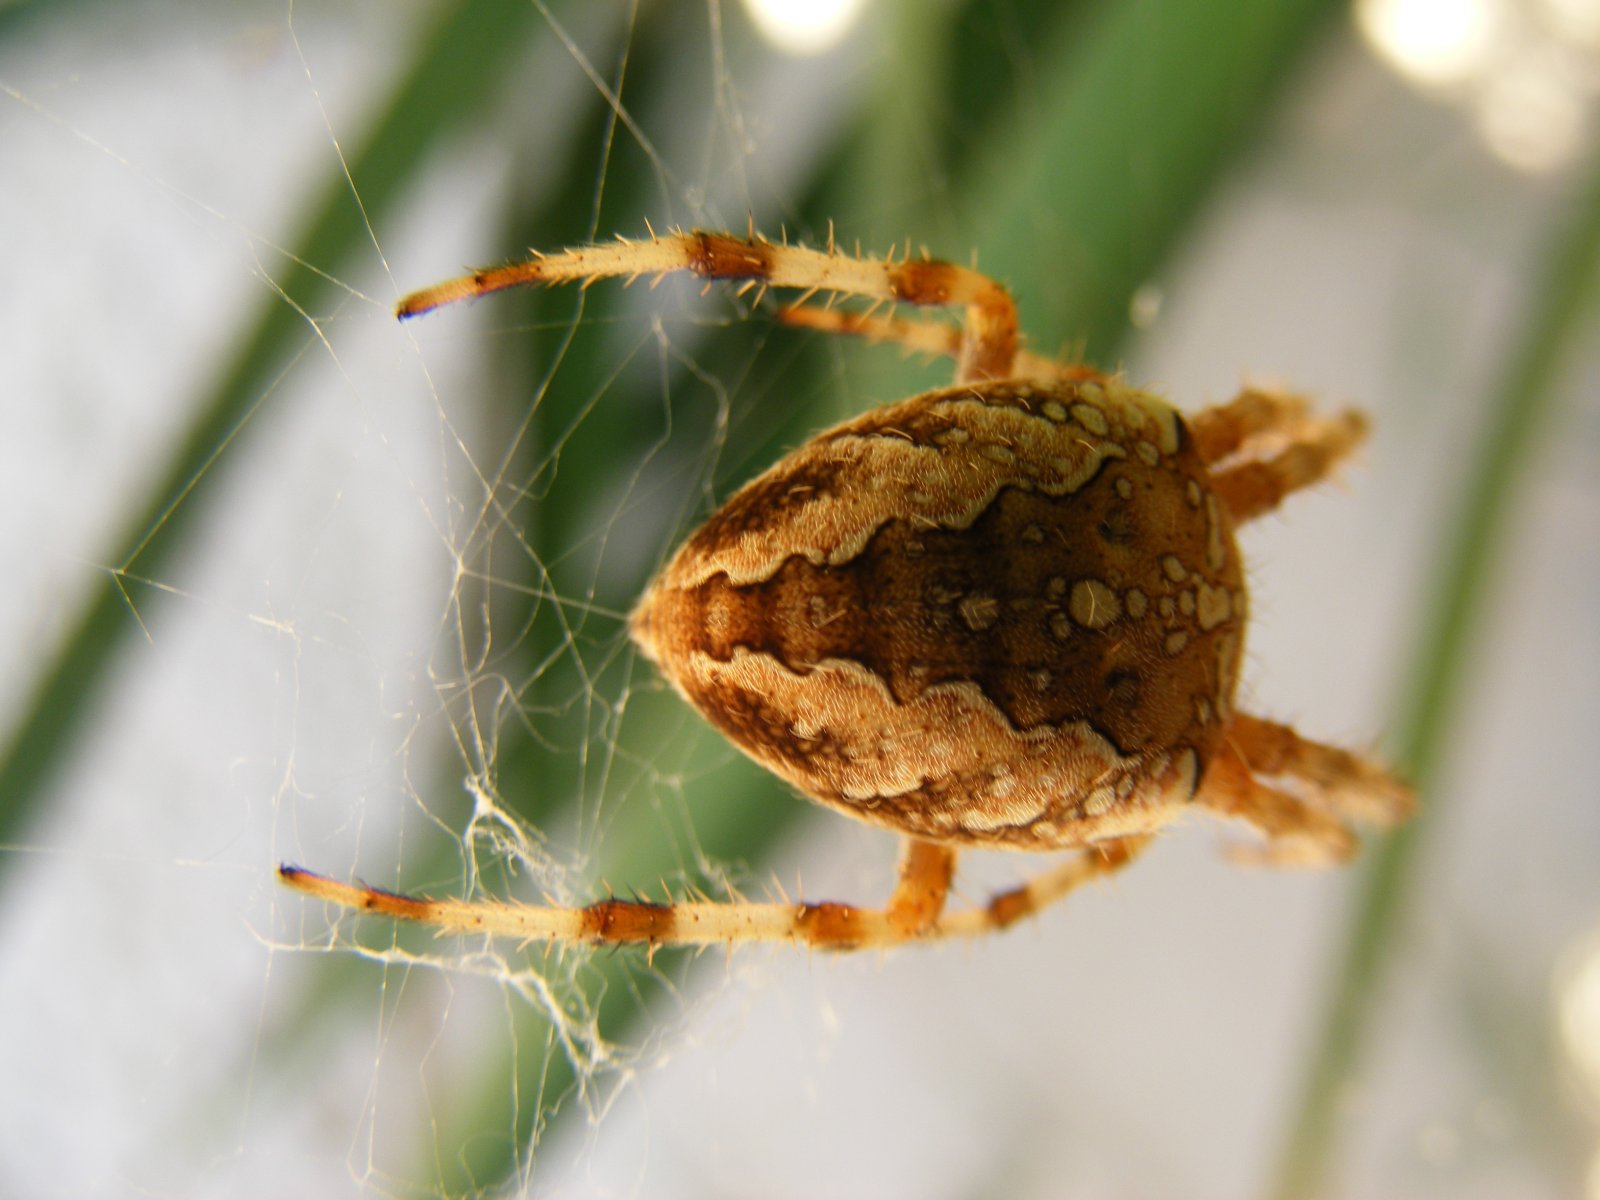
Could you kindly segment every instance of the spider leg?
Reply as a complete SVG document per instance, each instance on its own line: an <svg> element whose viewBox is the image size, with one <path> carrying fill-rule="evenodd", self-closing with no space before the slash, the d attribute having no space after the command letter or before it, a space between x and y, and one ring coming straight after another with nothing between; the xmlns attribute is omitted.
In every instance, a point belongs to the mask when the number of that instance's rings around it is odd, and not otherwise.
<svg viewBox="0 0 1600 1200"><path fill-rule="evenodd" d="M1233 714L1223 737L1234 753L1254 774L1292 778L1316 804L1339 815L1381 826L1391 826L1408 818L1415 809L1415 796L1412 790L1377 762L1343 749L1306 739L1290 727L1245 714Z"/></svg>
<svg viewBox="0 0 1600 1200"><path fill-rule="evenodd" d="M1354 411L1347 411L1327 419L1309 419L1298 423L1289 433L1285 444L1263 457L1244 457L1212 471L1211 487L1239 524L1274 510L1287 495L1321 481L1364 440L1368 427L1365 417ZM1241 449L1247 452L1252 448L1248 440Z"/></svg>
<svg viewBox="0 0 1600 1200"><path fill-rule="evenodd" d="M1247 387L1228 403L1208 408L1186 419L1201 459L1211 466L1255 443L1275 437L1281 439L1306 421L1309 413L1309 401L1302 395L1256 387Z"/></svg>
<svg viewBox="0 0 1600 1200"><path fill-rule="evenodd" d="M1293 795L1256 778L1241 758L1225 749L1212 760L1195 800L1219 815L1247 822L1266 838L1265 846L1231 846L1231 858L1277 866L1333 866L1350 860L1358 846L1355 835L1343 821Z"/></svg>
<svg viewBox="0 0 1600 1200"><path fill-rule="evenodd" d="M917 838L908 838L897 885L888 905L887 913L890 924L907 937L921 936L938 919L947 899L956 861L956 851L952 848Z"/></svg>
<svg viewBox="0 0 1600 1200"><path fill-rule="evenodd" d="M934 938L975 937L1007 928L1022 919L1036 914L1086 882L1117 872L1128 865L1153 839L1154 834L1140 834L1095 843L1076 852L1062 862L1016 888L994 895L984 907L966 909L945 915L927 935Z"/></svg>
<svg viewBox="0 0 1600 1200"><path fill-rule="evenodd" d="M873 342L899 345L909 352L956 359L961 353L963 337L960 329L945 322L929 319L912 319L851 311L815 304L796 304L780 308L775 316L781 323L828 333L858 336ZM1104 373L1085 364L1061 361L1018 350L1013 359L1013 372L1017 377L1068 382L1103 379Z"/></svg>
<svg viewBox="0 0 1600 1200"><path fill-rule="evenodd" d="M885 948L909 941L972 937L1003 928L1039 911L1084 882L1122 868L1150 838L1142 834L1099 843L1018 888L993 897L986 906L946 915L943 911L957 854L953 848L910 838L895 892L884 909L874 909L833 902L807 903L689 902L662 904L612 899L577 908L413 896L330 879L288 864L279 867L280 881L300 892L337 905L431 927L441 934L474 934L505 937L524 942L643 943L649 945L713 946L752 941L798 943L832 951Z"/></svg>
<svg viewBox="0 0 1600 1200"><path fill-rule="evenodd" d="M916 935L917 928L936 917L943 898L935 881L923 877L937 867L936 855L925 855L913 848L903 872L899 908L869 909L834 902L812 903L687 902L664 904L610 899L578 908L412 896L334 880L291 865L279 866L280 881L301 892L341 906L428 926L443 934L477 934L515 939L520 942L644 943L650 945L710 946L754 941L799 943L827 949L858 949L896 945ZM908 875L917 878L913 885L903 883Z"/></svg>
<svg viewBox="0 0 1600 1200"><path fill-rule="evenodd" d="M534 258L518 264L480 271L409 295L396 308L402 320L455 301L525 284L579 281L586 285L605 277L634 277L686 270L707 279L750 280L773 286L853 295L881 301L965 308L965 322L958 355L958 380L1010 377L1019 339L1016 308L1003 286L975 270L935 259L887 260L775 243L755 234L743 238L696 230L580 247Z"/></svg>
<svg viewBox="0 0 1600 1200"><path fill-rule="evenodd" d="M1277 865L1311 866L1338 865L1354 855L1358 840L1349 823L1354 819L1388 826L1408 815L1413 803L1412 792L1377 764L1350 753L1301 738L1292 729L1256 718L1237 715L1231 718L1222 746L1207 770L1196 800L1219 815L1240 819L1254 826L1267 840L1265 847L1235 850L1235 857ZM1279 778L1298 787L1295 793L1266 781Z"/></svg>

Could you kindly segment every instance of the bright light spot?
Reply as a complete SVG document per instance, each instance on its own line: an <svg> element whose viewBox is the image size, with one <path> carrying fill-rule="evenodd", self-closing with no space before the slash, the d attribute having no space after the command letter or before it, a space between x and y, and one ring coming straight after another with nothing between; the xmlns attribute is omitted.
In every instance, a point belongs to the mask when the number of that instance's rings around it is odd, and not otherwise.
<svg viewBox="0 0 1600 1200"><path fill-rule="evenodd" d="M831 48L840 42L857 22L866 0L744 0L746 9L762 35L782 51L799 55L816 54Z"/></svg>
<svg viewBox="0 0 1600 1200"><path fill-rule="evenodd" d="M1517 169L1531 172L1550 171L1565 165L1577 155L1585 141L1586 111L1580 84L1560 61L1537 61L1546 55L1524 55L1484 80L1478 104L1478 126L1486 144L1501 159Z"/></svg>
<svg viewBox="0 0 1600 1200"><path fill-rule="evenodd" d="M1570 954L1558 975L1556 986L1557 1022L1562 1045L1577 1082L1594 1105L1600 1108L1600 931L1593 933ZM1592 1187L1589 1194L1600 1197Z"/></svg>
<svg viewBox="0 0 1600 1200"><path fill-rule="evenodd" d="M1491 52L1498 5L1494 0L1358 0L1357 17L1361 30L1375 48L1405 74L1429 84L1453 83L1481 72Z"/></svg>

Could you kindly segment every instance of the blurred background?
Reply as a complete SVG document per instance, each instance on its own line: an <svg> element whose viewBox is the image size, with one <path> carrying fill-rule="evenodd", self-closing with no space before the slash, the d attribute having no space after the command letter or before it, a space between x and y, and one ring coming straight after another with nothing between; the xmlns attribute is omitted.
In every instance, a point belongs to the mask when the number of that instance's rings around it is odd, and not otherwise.
<svg viewBox="0 0 1600 1200"><path fill-rule="evenodd" d="M1592 0L993 0L661 3L59 2L0 6L0 489L0 1178L5 1195L1094 1196L1600 1197L1600 798L1588 758L1600 717L1600 113L1600 6ZM718 500L819 426L949 379L949 366L772 325L772 302L683 281L501 296L398 325L393 301L468 266L669 225L744 228L971 260L1013 288L1032 347L1119 367L1188 410L1227 399L1248 378L1370 411L1376 436L1349 471L1246 532L1254 610L1242 702L1320 739L1382 750L1418 779L1424 816L1340 873L1240 871L1219 854L1231 833L1195 822L1124 873L997 939L875 956L562 950L444 939L325 909L277 886L278 861L412 891L580 902L611 892L881 899L892 881L896 839L808 806L709 733L627 645L621 619L654 568ZM966 856L959 889L973 903L1039 865L1013 855Z"/></svg>

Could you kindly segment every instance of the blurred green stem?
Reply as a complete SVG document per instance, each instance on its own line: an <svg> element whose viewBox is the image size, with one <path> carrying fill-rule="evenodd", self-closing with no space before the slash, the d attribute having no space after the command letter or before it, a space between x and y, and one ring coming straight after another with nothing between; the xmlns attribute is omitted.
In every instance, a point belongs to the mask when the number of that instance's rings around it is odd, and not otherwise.
<svg viewBox="0 0 1600 1200"><path fill-rule="evenodd" d="M1492 394L1492 414L1448 535L1399 720L1396 759L1425 795L1448 747L1446 738L1470 680L1492 577L1519 497L1555 404L1564 359L1578 339L1600 278L1600 156L1598 152L1569 217L1550 240L1531 288L1526 323L1513 343ZM1376 849L1333 983L1333 998L1283 1153L1271 1195L1281 1200L1300 1200L1332 1194L1330 1176L1341 1125L1341 1103L1355 1084L1385 969L1401 926L1424 838L1438 820L1441 797L1430 797L1419 817Z"/></svg>

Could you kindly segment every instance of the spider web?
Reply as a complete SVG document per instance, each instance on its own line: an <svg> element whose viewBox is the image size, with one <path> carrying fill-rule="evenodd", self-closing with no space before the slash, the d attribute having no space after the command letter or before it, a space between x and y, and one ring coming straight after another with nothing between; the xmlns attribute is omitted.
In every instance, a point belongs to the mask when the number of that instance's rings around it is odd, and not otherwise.
<svg viewBox="0 0 1600 1200"><path fill-rule="evenodd" d="M0 16L0 136L29 175L0 189L0 227L49 233L10 250L24 284L5 297L8 498L18 541L3 674L27 680L93 587L114 580L130 638L44 803L4 846L0 1189L25 1194L323 1194L951 1194L1173 1194L1204 1178L1222 1195L1255 1186L1317 983L1318 951L1343 880L1228 873L1204 836L1161 845L1136 875L996 944L844 962L765 949L725 956L487 945L321 910L275 885L277 860L408 892L583 903L605 894L882 898L895 841L811 811L704 729L628 645L623 618L654 567L721 497L819 425L948 378L947 369L772 328L764 301L682 281L502 296L396 325L394 297L478 263L675 223L841 240L881 252L910 238L1012 280L1039 350L1058 334L1112 344L1078 288L1138 258L1041 203L1006 217L1034 143L979 136L988 85L1033 134L1072 39L1030 2L970 4L964 56L886 5L819 59L774 53L735 6L506 5L505 65L393 186L366 148L416 62L435 64L419 110L445 108L501 48L478 32L435 61L426 50L452 11L271 3L92 9L97 19ZM1395 435L1350 482L1253 537L1252 704L1351 743L1375 739L1434 512L1405 498L1449 483L1475 414L1421 412L1390 327L1408 266L1425 274L1434 337L1487 348L1502 311L1449 300L1504 210L1491 200L1417 251L1408 209L1357 237L1374 200L1350 178L1413 182L1413 141L1363 142L1325 106L1387 111L1393 98L1345 44L1217 218L1137 308L1157 320L1134 365L1191 405L1227 396L1245 371L1282 375L1329 396L1360 398ZM1524 1170L1501 1083L1452 1090L1433 1063L1409 1063L1366 1136L1363 1180L1437 1163L1416 1131L1434 1121ZM139 534L183 540L152 569L119 538L264 306L289 315L290 329L176 502ZM1546 503L1593 523L1593 418ZM1578 841L1555 819L1541 860L1573 877L1563 912L1596 900ZM1541 738L1594 712L1593 684L1578 680L1527 719ZM339 250L307 252L306 215L330 185L348 222ZM962 860L960 903L1027 871L1012 857ZM1430 393L1471 394L1488 349L1451 359ZM1538 923L1513 901L1477 918L1488 939ZM1134 187L1116 202L1161 228L1164 195ZM1136 182L1172 148L1148 133L1129 148ZM1566 645L1593 646L1592 625L1574 605ZM1465 1059L1461 1033L1432 1043L1439 1062ZM1582 572L1561 594L1594 594Z"/></svg>

